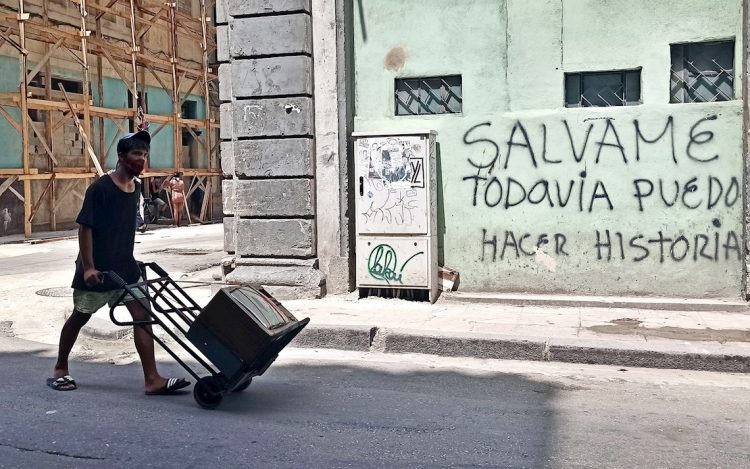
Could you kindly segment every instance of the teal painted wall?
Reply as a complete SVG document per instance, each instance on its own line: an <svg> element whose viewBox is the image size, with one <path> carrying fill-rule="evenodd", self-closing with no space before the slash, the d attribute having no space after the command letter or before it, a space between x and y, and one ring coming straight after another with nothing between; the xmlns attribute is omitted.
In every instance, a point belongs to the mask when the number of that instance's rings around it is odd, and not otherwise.
<svg viewBox="0 0 750 469"><path fill-rule="evenodd" d="M152 140L149 165L154 168L169 168L174 167L174 127L170 125L163 128ZM172 102L170 97L164 90L151 87L147 88L148 109L150 114L172 114ZM155 130L157 124L152 124L151 132Z"/></svg>
<svg viewBox="0 0 750 469"><path fill-rule="evenodd" d="M103 82L103 107L123 109L128 108L128 88L121 80L104 77ZM116 139L123 133L117 125L109 119L105 119L104 123L106 159L106 167L111 168L115 168L117 162ZM128 123L125 119L118 122L124 129L128 130ZM98 119L94 119L96 129L98 130ZM93 93L95 97L95 102L98 101L98 93Z"/></svg>
<svg viewBox="0 0 750 469"><path fill-rule="evenodd" d="M167 125L153 138L151 149L150 166L154 168L169 168L174 167L174 147L173 126ZM171 114L172 110L172 102L169 94L162 89L151 87L147 88L148 109L150 114ZM191 94L187 99L196 102L197 118L201 118L205 117L205 107L203 98ZM156 128L156 124L152 124L152 131Z"/></svg>
<svg viewBox="0 0 750 469"><path fill-rule="evenodd" d="M434 129L438 132L441 191L439 203L443 264L460 272L462 289L489 291L738 298L742 287L742 111L740 99L741 43L741 1L724 1L720 9L712 1L654 2L650 0L534 0L464 0L364 0L354 3L355 131ZM735 102L702 104L669 104L670 44L735 38ZM637 68L642 67L642 106L572 109L564 108L564 73ZM463 112L459 115L394 117L394 78L461 74L463 79ZM405 51L403 63L398 59L398 47Z"/></svg>
<svg viewBox="0 0 750 469"><path fill-rule="evenodd" d="M0 169L20 168L23 166L22 149L22 140L20 135L3 116L0 116L0 142L2 142L3 150L0 154ZM8 57L0 56L0 92L10 92L18 90L19 82L19 66L18 59ZM20 118L20 111L16 108L3 108L18 122Z"/></svg>

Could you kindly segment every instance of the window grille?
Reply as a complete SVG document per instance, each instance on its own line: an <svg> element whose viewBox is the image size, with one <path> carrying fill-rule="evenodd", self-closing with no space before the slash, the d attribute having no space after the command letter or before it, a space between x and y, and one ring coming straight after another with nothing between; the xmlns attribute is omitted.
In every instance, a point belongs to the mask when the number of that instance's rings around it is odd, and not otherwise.
<svg viewBox="0 0 750 469"><path fill-rule="evenodd" d="M671 49L671 62L670 103L689 103L725 101L734 99L734 41L681 44L672 44Z"/></svg>
<svg viewBox="0 0 750 469"><path fill-rule="evenodd" d="M565 73L565 101L566 107L596 107L627 106L641 104L641 70L624 70L620 71Z"/></svg>
<svg viewBox="0 0 750 469"><path fill-rule="evenodd" d="M431 77L423 78L395 79L395 108L397 116L412 115L424 115L458 113L462 112L462 80L460 75L454 76Z"/></svg>

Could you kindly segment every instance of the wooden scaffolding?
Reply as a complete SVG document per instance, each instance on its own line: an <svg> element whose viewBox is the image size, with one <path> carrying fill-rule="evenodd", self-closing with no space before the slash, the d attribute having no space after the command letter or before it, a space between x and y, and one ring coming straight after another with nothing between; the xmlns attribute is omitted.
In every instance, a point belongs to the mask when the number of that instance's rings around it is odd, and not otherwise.
<svg viewBox="0 0 750 469"><path fill-rule="evenodd" d="M201 221L212 219L214 212L221 215L221 173L218 156L218 87L212 65L215 61L216 35L209 13L215 6L207 0L185 0L166 3L150 0L0 0L0 46L11 47L18 59L19 82L17 90L0 92L0 115L21 135L21 167L0 169L0 195L10 190L23 205L23 232L28 238L38 226L54 231L72 226L86 187L107 168L119 137L147 125L153 139L170 127L173 152L172 167L148 168L143 177L161 177L181 172L186 179L188 200L195 190L203 193L199 216ZM148 95L156 92L167 94L172 108L150 113ZM125 84L126 96L116 96L124 105L106 105L112 99L105 83L108 79ZM203 98L203 116L183 116L185 101L192 96ZM69 80L57 70L69 71L73 65L80 80ZM193 146L183 149L186 137ZM67 207L65 216L60 215L60 207Z"/></svg>

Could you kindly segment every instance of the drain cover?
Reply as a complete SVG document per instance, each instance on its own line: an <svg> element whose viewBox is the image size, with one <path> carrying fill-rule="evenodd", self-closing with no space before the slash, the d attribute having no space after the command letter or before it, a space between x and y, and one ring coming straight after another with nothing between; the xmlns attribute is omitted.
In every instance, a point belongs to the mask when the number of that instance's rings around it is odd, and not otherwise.
<svg viewBox="0 0 750 469"><path fill-rule="evenodd" d="M49 288L36 291L36 294L40 296L51 297L73 297L73 289L69 287L56 287L54 288Z"/></svg>

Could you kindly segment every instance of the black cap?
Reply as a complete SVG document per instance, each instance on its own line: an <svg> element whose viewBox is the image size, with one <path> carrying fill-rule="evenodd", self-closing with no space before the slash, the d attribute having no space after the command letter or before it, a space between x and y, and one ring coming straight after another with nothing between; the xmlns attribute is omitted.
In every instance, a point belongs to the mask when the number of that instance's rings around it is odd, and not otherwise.
<svg viewBox="0 0 750 469"><path fill-rule="evenodd" d="M119 140L117 146L117 152L120 153L127 152L134 142L143 142L150 146L151 141L151 137L147 130L143 130L133 133L128 133L122 136Z"/></svg>

